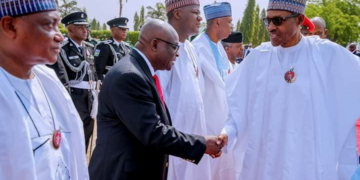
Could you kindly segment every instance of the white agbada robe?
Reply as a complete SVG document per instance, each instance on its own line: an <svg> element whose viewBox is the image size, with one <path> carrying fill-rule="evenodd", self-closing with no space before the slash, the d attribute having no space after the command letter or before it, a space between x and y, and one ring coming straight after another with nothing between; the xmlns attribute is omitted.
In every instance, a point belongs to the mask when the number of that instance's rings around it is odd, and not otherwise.
<svg viewBox="0 0 360 180"><path fill-rule="evenodd" d="M230 107L229 119L226 123L223 132L227 132L229 139L229 148L236 138L243 145L235 145L235 150L244 152L245 157L239 180L332 180L348 180L356 169L358 162L355 135L355 123L360 114L360 62L344 48L327 40L323 40L316 37L303 38L297 45L289 48L274 47L269 43L264 43L252 51L240 65L226 80L229 107ZM295 82L290 84L284 80L284 74L293 67L297 77Z"/></svg>
<svg viewBox="0 0 360 180"><path fill-rule="evenodd" d="M80 118L76 110L68 93L58 79L54 71L43 65L39 65L32 68L35 78L28 80L23 80L15 77L8 73L0 67L0 148L0 179L11 180L89 180L85 152L85 148L83 126ZM55 150L52 144L52 137L54 130L54 121L56 130L61 129L62 140L59 149Z"/></svg>
<svg viewBox="0 0 360 180"><path fill-rule="evenodd" d="M202 75L201 70L195 50L191 43L187 40L183 43L179 43L179 56L176 60L174 65L171 71L157 71L163 92L164 98L172 119L172 125L179 130L185 133L201 135L205 136L207 133L205 120L204 107L200 89L199 79ZM196 165L181 158L170 156L168 176L168 180L183 180L187 179L196 180L211 180L210 156L204 155L199 164Z"/></svg>
<svg viewBox="0 0 360 180"><path fill-rule="evenodd" d="M209 43L204 33L202 33L192 41L198 56L203 75L203 78L200 80L201 84L202 95L204 104L204 108L206 125L208 135L219 135L226 121L228 113L228 106L226 97L225 84L221 77L217 67L215 58ZM219 158L211 160L212 176L213 180L231 180L235 179L235 171L232 153L224 154ZM220 41L216 45L221 55L223 60L227 62L229 61L226 52L223 47Z"/></svg>

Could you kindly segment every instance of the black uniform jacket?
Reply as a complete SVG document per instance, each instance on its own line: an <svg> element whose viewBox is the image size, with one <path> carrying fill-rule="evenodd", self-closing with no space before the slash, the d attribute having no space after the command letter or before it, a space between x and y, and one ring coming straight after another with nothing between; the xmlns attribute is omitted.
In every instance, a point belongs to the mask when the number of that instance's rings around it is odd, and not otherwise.
<svg viewBox="0 0 360 180"><path fill-rule="evenodd" d="M99 110L97 118L98 128L98 136L95 150L90 163L89 170L91 180L165 180L167 177L168 155L172 155L184 158L196 164L200 161L206 149L206 143L205 138L201 136L185 134L176 130L171 124L171 120L168 111L162 104L156 88L155 82L145 61L136 50L133 50L114 66L109 72L104 80L100 93L99 102Z"/></svg>
<svg viewBox="0 0 360 180"><path fill-rule="evenodd" d="M115 40L111 37L110 39L99 43L96 47L95 54L94 53L95 59L97 75L102 82L105 74L106 75L108 71L109 68L113 66L115 61L115 63L121 59L129 53L131 48L129 44L122 41L120 46L116 46ZM116 54L114 54L113 50L114 50Z"/></svg>

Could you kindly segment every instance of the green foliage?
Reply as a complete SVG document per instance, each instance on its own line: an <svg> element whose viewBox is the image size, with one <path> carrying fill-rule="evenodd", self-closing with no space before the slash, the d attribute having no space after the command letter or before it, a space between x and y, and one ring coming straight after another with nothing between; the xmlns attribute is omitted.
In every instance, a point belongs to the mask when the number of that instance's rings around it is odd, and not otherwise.
<svg viewBox="0 0 360 180"><path fill-rule="evenodd" d="M254 36L254 18L255 4L255 0L248 0L244 13L241 23L240 30L243 34L243 42L246 43L244 44L251 43Z"/></svg>
<svg viewBox="0 0 360 180"><path fill-rule="evenodd" d="M349 43L355 41L359 41L360 29L359 25L360 21L360 0L330 0L324 1L318 1L310 3L307 7L305 13L307 17L311 18L317 16L322 17L326 21L326 25L328 30L328 38L333 41L341 45L345 46Z"/></svg>
<svg viewBox="0 0 360 180"><path fill-rule="evenodd" d="M111 31L109 30L95 30L91 31L91 37L92 37L99 40L103 40L107 39L111 37ZM127 34L127 38L124 40L129 43L133 46L138 40L139 35L139 31L129 31ZM60 32L67 35L67 30L65 29L60 29Z"/></svg>
<svg viewBox="0 0 360 180"><path fill-rule="evenodd" d="M97 20L95 18L91 21L90 26L91 24L91 30L98 30L97 25Z"/></svg>
<svg viewBox="0 0 360 180"><path fill-rule="evenodd" d="M77 7L77 3L76 0L69 0L71 1L66 0L62 0L62 5L58 7L60 13L62 18L74 12L82 11L81 10L81 9Z"/></svg>
<svg viewBox="0 0 360 180"><path fill-rule="evenodd" d="M140 21L139 17L137 12L135 12L134 19L134 31L138 30L139 29Z"/></svg>
<svg viewBox="0 0 360 180"><path fill-rule="evenodd" d="M140 31L139 33L139 31L138 31L132 31L128 32L126 40L129 44L130 43L133 47L138 40Z"/></svg>
<svg viewBox="0 0 360 180"><path fill-rule="evenodd" d="M255 10L254 13L253 23L254 29L252 41L251 41L254 46L255 46L259 45L261 40L259 36L260 32L259 34L260 28L260 9L259 5L257 5Z"/></svg>
<svg viewBox="0 0 360 180"><path fill-rule="evenodd" d="M107 25L104 23L103 22L102 29L103 30L107 30Z"/></svg>
<svg viewBox="0 0 360 180"><path fill-rule="evenodd" d="M236 27L236 31L240 31L241 22L240 19L237 21Z"/></svg>
<svg viewBox="0 0 360 180"><path fill-rule="evenodd" d="M145 9L143 5L141 8L140 14L139 25L139 26L143 26L145 22Z"/></svg>
<svg viewBox="0 0 360 180"><path fill-rule="evenodd" d="M267 28L265 24L263 23L262 19L266 17L266 13L265 9L262 9L260 17L260 20L259 24L260 22L259 35L258 33L259 39L259 44L254 44L254 46L256 46L262 43L262 42L266 42L270 40L270 36L268 32L267 33Z"/></svg>
<svg viewBox="0 0 360 180"><path fill-rule="evenodd" d="M160 3L156 3L156 4L155 8L154 8L150 6L147 7L148 13L147 11L147 16L145 17L150 18L157 19L165 21L167 20L166 12L166 8L164 4L159 2Z"/></svg>

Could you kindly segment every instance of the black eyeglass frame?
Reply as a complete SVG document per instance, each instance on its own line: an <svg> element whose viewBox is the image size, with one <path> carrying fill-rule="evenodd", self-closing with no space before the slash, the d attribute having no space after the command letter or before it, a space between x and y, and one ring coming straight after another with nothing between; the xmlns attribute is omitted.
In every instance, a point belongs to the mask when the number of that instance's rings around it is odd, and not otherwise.
<svg viewBox="0 0 360 180"><path fill-rule="evenodd" d="M284 23L282 22L287 20L285 19L287 19L299 16L299 14L298 13L294 13L294 14L287 16L283 17L277 16L272 18L268 18L268 17L262 19L265 25L268 26L269 26L271 22L276 26L280 26ZM278 20L278 24L277 21L274 22L275 18L276 19Z"/></svg>
<svg viewBox="0 0 360 180"><path fill-rule="evenodd" d="M175 49L175 53L177 53L178 49L179 51L180 45L173 43L167 41L159 38L153 38L156 40L161 41L172 46L174 49L175 47L174 51Z"/></svg>

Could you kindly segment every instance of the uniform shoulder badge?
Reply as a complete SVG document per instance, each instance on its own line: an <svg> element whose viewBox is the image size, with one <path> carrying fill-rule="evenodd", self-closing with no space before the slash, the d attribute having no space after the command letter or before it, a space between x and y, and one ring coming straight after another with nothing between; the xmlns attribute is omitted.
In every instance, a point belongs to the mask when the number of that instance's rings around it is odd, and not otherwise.
<svg viewBox="0 0 360 180"><path fill-rule="evenodd" d="M107 44L109 44L113 42L112 40L104 40L106 41L102 41L102 43Z"/></svg>
<svg viewBox="0 0 360 180"><path fill-rule="evenodd" d="M94 56L94 57L98 57L100 54L100 49L95 49Z"/></svg>
<svg viewBox="0 0 360 180"><path fill-rule="evenodd" d="M94 48L94 45L88 42L84 41L83 42L84 44L93 48Z"/></svg>

